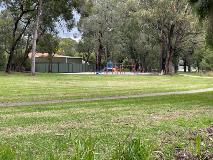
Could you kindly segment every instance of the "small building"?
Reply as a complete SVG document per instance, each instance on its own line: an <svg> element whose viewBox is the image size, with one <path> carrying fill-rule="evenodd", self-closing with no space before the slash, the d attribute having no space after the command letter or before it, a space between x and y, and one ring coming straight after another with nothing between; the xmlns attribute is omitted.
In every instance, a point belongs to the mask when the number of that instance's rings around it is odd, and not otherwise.
<svg viewBox="0 0 213 160"><path fill-rule="evenodd" d="M87 64L84 62L82 57L73 57L56 54L54 54L52 58L52 72L55 73L72 73L89 72L93 72L95 68L94 65ZM35 59L36 63L36 72L48 72L48 70L50 62L49 54L47 53L36 53ZM29 57L31 60L32 54L30 52Z"/></svg>

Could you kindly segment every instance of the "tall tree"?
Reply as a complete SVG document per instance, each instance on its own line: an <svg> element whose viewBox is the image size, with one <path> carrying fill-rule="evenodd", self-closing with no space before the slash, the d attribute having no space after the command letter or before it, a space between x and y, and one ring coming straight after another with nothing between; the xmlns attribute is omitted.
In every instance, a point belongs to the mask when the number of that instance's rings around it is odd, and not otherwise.
<svg viewBox="0 0 213 160"><path fill-rule="evenodd" d="M207 21L207 35L206 40L207 38L207 44L211 47L213 48L213 1L211 0L189 0L191 4L192 4L196 11L198 15L201 20Z"/></svg>
<svg viewBox="0 0 213 160"><path fill-rule="evenodd" d="M32 55L31 59L32 58L31 73L33 75L35 75L35 58L36 50L38 35L38 31L40 24L42 12L43 2L42 0L39 0L38 5L38 10L36 15L36 19L33 33L33 42L32 51Z"/></svg>

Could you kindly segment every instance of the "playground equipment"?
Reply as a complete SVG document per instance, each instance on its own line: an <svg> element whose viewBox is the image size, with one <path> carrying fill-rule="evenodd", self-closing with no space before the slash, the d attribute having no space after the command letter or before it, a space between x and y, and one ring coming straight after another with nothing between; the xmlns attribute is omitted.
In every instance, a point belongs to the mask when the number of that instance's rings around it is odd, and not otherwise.
<svg viewBox="0 0 213 160"><path fill-rule="evenodd" d="M128 72L128 73L132 73L137 74L135 73L143 72L143 69L142 68L138 63L134 64L128 64L118 63L114 63L111 61L109 61L104 69L104 73L106 74L110 73L115 74L124 74Z"/></svg>

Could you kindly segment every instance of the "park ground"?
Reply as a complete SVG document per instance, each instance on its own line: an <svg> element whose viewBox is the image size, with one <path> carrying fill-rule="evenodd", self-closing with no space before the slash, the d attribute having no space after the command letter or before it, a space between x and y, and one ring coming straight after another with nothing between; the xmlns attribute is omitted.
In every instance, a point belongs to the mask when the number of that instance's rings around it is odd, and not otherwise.
<svg viewBox="0 0 213 160"><path fill-rule="evenodd" d="M0 72L0 104L13 104L17 103L17 106L1 106L0 111L0 159L71 159L75 160L82 159L88 160L97 159L175 159L182 157L190 159L196 158L198 159L211 158L213 151L213 91L201 93L195 93L179 95L170 95L108 100L103 100L104 97L113 97L172 92L186 91L213 88L213 78L211 74L205 75L148 76L102 75L71 75L49 74L39 74L33 77L28 74L14 74L8 75ZM99 100L87 102L66 102L53 104L33 105L19 106L19 102L38 102L60 100L74 100L83 98L100 98Z"/></svg>

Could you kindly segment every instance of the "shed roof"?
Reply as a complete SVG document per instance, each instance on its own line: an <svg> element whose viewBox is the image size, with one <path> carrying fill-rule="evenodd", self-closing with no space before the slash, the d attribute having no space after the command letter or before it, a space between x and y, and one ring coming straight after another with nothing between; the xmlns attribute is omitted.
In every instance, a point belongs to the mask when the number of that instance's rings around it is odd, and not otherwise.
<svg viewBox="0 0 213 160"><path fill-rule="evenodd" d="M82 57L75 57L67 56L56 54L54 54L54 57L59 58L64 58L77 59L82 59ZM35 57L38 58L45 58L49 56L49 53L36 53ZM28 56L31 60L32 57L32 53L29 53Z"/></svg>

